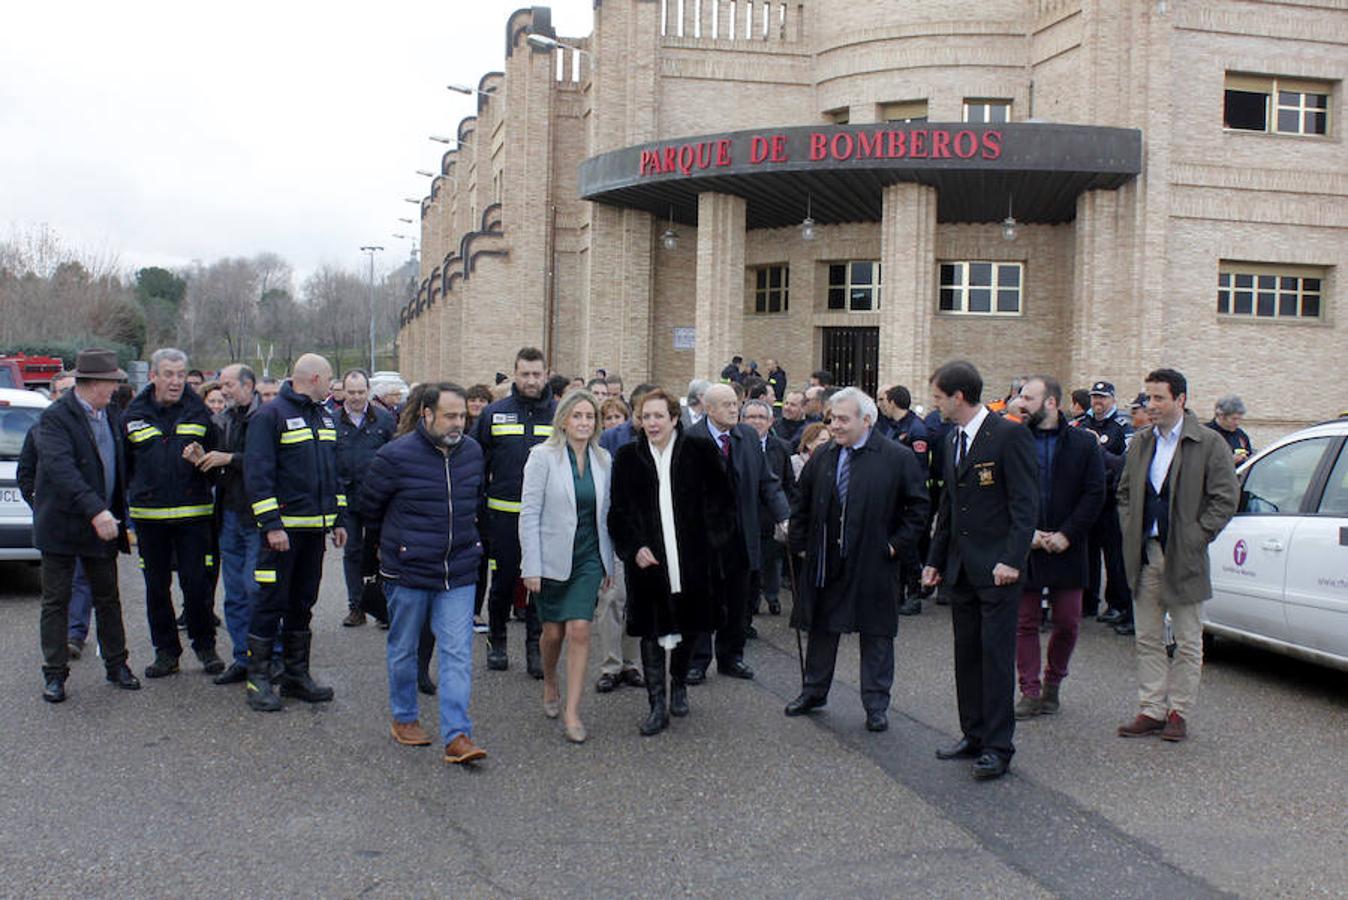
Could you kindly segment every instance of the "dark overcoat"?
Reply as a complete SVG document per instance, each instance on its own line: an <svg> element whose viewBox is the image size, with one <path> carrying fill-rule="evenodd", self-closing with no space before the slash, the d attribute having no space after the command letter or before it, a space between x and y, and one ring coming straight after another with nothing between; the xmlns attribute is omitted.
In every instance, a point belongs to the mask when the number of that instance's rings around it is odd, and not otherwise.
<svg viewBox="0 0 1348 900"><path fill-rule="evenodd" d="M926 523L929 505L925 468L909 448L888 440L873 431L863 446L855 450L850 466L847 510L842 510L835 485L841 448L833 442L816 451L805 465L797 485L788 534L793 558L805 557L794 574L799 596L792 611L792 627L824 632L895 636L897 632L901 560L915 556L917 542ZM839 535L847 556L840 554Z"/></svg>
<svg viewBox="0 0 1348 900"><path fill-rule="evenodd" d="M746 425L738 424L730 429L730 462L733 467L733 490L740 542L744 553L732 552L723 562L728 566L747 565L750 571L759 571L761 567L760 528L760 514L764 511L771 516L770 527L789 517L790 505L779 477L769 468L756 430ZM722 459L719 445L711 435L708 418L704 418L687 430L687 437L708 443L715 449L718 460Z"/></svg>
<svg viewBox="0 0 1348 900"><path fill-rule="evenodd" d="M670 474L682 593L671 597L659 503L659 484L655 462L644 434L619 449L613 461L610 510L607 522L616 555L623 561L627 592L627 633L638 638L712 631L719 627L719 608L714 590L718 557L736 534L735 500L717 450L710 442L691 439L678 430L674 436ZM641 547L647 547L662 564L639 569L634 558Z"/></svg>
<svg viewBox="0 0 1348 900"><path fill-rule="evenodd" d="M1046 503L1041 500L1037 530L1048 532L1062 532L1070 543L1062 553L1050 553L1044 550L1031 550L1028 565L1029 571L1025 589L1035 591L1045 588L1083 588L1089 584L1088 534L1099 517L1105 494L1105 475L1100 444L1091 431L1071 427L1063 417L1052 439L1056 441L1053 469ZM1040 438L1036 434L1036 452ZM1044 477L1041 466L1040 479Z"/></svg>
<svg viewBox="0 0 1348 900"><path fill-rule="evenodd" d="M45 553L97 557L115 557L118 551L130 552L126 531L125 457L121 411L115 404L109 404L105 411L112 430L116 462L111 504L107 499L104 471L88 416L73 389L46 408L37 425L37 465L34 489L34 545ZM104 542L98 536L90 521L105 509L119 521L118 539Z"/></svg>

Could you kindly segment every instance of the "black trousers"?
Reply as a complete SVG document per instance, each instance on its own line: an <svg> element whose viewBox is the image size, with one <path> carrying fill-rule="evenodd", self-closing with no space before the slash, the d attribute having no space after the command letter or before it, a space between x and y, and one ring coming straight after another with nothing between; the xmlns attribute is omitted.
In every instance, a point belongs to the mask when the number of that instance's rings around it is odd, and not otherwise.
<svg viewBox="0 0 1348 900"><path fill-rule="evenodd" d="M125 632L119 595L116 557L96 557L56 554L43 552L41 562L42 599L39 628L41 648L44 656L43 675L65 677L68 673L67 637L71 588L77 561L81 563L91 590L100 653L106 667L113 668L125 662L128 657Z"/></svg>
<svg viewBox="0 0 1348 900"><path fill-rule="evenodd" d="M778 601L781 587L781 575L783 547L771 534L760 536L760 555L761 569L753 575L758 589L755 593L755 598L759 591L765 600Z"/></svg>
<svg viewBox="0 0 1348 900"><path fill-rule="evenodd" d="M685 684L693 651L693 644L688 640L683 640L666 656L667 651L660 645L657 638L648 638L641 638L642 652L657 655L656 658L667 660L667 667L670 679L673 684L680 685Z"/></svg>
<svg viewBox="0 0 1348 900"><path fill-rule="evenodd" d="M1008 760L1013 756L1016 629L1021 588L1019 584L974 588L962 574L949 592L954 639L955 674L959 716L962 732L971 742Z"/></svg>
<svg viewBox="0 0 1348 900"><path fill-rule="evenodd" d="M895 668L894 638L887 635L859 634L861 700L867 713L886 711L889 707ZM802 693L815 698L826 698L830 690L834 674L840 635L836 633L810 631L809 633Z"/></svg>
<svg viewBox="0 0 1348 900"><path fill-rule="evenodd" d="M215 645L213 560L216 552L213 522L209 519L194 519L173 522L135 521L137 545L146 588L146 609L151 639L156 652L178 657L183 651L175 619L171 593L173 570L176 565L189 638L194 649L200 651L213 649Z"/></svg>
<svg viewBox="0 0 1348 900"><path fill-rule="evenodd" d="M352 610L359 608L364 582L362 574L362 560L365 530L362 516L357 512L348 508L342 511L339 522L347 531L347 542L343 550L343 572L348 601L348 608Z"/></svg>
<svg viewBox="0 0 1348 900"><path fill-rule="evenodd" d="M290 547L286 552L278 552L268 547L264 532L256 570L253 574L257 583L257 599L249 629L249 634L273 641L280 630L288 633L309 631L312 609L318 598L325 547L326 532L318 529L287 529Z"/></svg>
<svg viewBox="0 0 1348 900"><path fill-rule="evenodd" d="M518 532L518 514L488 509L489 550L494 567L487 601L489 617L489 640L494 648L505 648L508 621L513 602L515 585L520 575L521 555ZM538 642L542 629L532 594L528 602L526 617L526 642Z"/></svg>
<svg viewBox="0 0 1348 900"><path fill-rule="evenodd" d="M1083 617L1096 615L1099 602L1102 598L1110 610L1119 610L1131 621L1132 615L1132 597L1128 585L1122 550L1122 535L1116 505L1111 499L1106 504L1100 516L1088 534L1089 588L1083 596ZM1105 577L1104 595L1101 599L1101 560L1103 556Z"/></svg>
<svg viewBox="0 0 1348 900"><path fill-rule="evenodd" d="M723 614L722 627L714 633L702 633L693 638L691 667L706 670L713 657L713 645L718 666L728 666L743 658L749 614L749 602L752 574L747 565L724 565L713 589L715 599Z"/></svg>

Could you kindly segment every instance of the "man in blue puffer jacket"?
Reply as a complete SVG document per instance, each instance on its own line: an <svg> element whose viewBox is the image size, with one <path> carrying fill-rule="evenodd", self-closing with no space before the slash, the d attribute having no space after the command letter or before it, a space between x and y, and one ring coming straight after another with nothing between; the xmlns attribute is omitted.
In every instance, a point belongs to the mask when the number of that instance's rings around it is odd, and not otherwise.
<svg viewBox="0 0 1348 900"><path fill-rule="evenodd" d="M404 746L427 746L433 741L418 721L417 687L418 645L423 623L428 615L439 649L440 737L447 763L467 763L483 758L487 754L472 743L468 712L471 682L474 592L482 550L475 517L484 492L484 455L480 444L465 434L467 407L466 391L454 384L427 385L416 404L417 429L385 445L376 454L363 483L361 507L368 528L379 529L379 568L385 582L390 623L387 654L393 739Z"/></svg>

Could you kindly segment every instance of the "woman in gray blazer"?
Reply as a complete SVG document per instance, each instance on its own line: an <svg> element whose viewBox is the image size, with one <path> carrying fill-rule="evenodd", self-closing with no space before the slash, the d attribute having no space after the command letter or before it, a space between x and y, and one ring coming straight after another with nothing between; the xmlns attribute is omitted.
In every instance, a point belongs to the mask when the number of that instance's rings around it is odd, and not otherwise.
<svg viewBox="0 0 1348 900"><path fill-rule="evenodd" d="M587 735L578 713L587 665L591 626L599 590L608 583L613 567L613 553L606 525L609 505L610 457L599 445L599 405L593 394L579 389L566 395L558 405L550 438L532 449L525 466L519 518L522 581L535 596L543 628L541 643L544 673L544 713L553 719L563 712L556 670L564 638L567 643L567 689L563 722L568 740L582 743Z"/></svg>

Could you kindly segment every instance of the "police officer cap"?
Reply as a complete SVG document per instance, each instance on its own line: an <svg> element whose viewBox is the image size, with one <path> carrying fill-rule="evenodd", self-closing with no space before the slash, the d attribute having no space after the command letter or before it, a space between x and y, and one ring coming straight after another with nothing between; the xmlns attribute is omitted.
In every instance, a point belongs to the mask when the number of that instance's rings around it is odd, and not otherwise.
<svg viewBox="0 0 1348 900"><path fill-rule="evenodd" d="M1132 409L1136 409L1146 407L1148 404L1148 395L1144 392L1140 392L1134 400L1131 406Z"/></svg>
<svg viewBox="0 0 1348 900"><path fill-rule="evenodd" d="M1115 388L1113 384L1106 381L1098 381L1091 385L1089 392L1093 397L1097 395L1115 397Z"/></svg>

